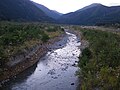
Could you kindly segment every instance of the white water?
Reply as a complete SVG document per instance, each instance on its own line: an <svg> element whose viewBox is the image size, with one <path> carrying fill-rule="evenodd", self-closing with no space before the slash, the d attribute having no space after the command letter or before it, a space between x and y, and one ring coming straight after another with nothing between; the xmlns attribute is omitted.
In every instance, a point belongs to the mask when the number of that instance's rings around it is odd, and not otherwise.
<svg viewBox="0 0 120 90"><path fill-rule="evenodd" d="M27 72L27 70L17 77L16 79L12 80L3 87L4 90L76 90L76 89L78 85L78 77L74 75L78 69L78 67L74 66L77 64L79 53L80 55L80 51L79 47L81 43L79 41L78 43L78 38L74 34L66 32L68 36L63 39L65 41L60 41L53 46L53 47L59 43L63 42L67 42L60 48L55 50L53 50L49 52L42 58L40 60L37 64L32 71L30 68Z"/></svg>

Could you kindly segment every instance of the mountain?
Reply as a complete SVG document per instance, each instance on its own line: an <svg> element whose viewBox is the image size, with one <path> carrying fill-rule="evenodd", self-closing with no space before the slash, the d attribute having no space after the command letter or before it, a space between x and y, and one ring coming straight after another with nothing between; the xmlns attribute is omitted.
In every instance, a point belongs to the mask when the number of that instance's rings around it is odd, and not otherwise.
<svg viewBox="0 0 120 90"><path fill-rule="evenodd" d="M46 14L52 18L54 19L58 19L62 14L56 11L48 9L48 8L43 5L33 2L33 4L37 6L39 8Z"/></svg>
<svg viewBox="0 0 120 90"><path fill-rule="evenodd" d="M51 22L58 23L58 22L62 24L67 24L84 25L92 25L109 24L120 23L120 6L112 6L110 7L102 5L103 4L95 3L78 10L77 11L65 14L62 14L56 11L48 9L48 8L44 6L33 2L29 0L0 0L0 21L6 20L7 21L34 21L47 22Z"/></svg>
<svg viewBox="0 0 120 90"><path fill-rule="evenodd" d="M58 19L60 23L69 24L85 25L94 25L104 23L120 23L120 6L116 6L108 7L101 4L93 4L91 5L90 5L74 12L73 12L66 14L63 15Z"/></svg>
<svg viewBox="0 0 120 90"><path fill-rule="evenodd" d="M39 21L50 22L54 20L47 15L41 10L37 7L29 0L0 0L0 20L16 21Z"/></svg>
<svg viewBox="0 0 120 90"><path fill-rule="evenodd" d="M102 5L98 3L94 3L92 4L87 6L82 8L82 9L77 10L77 12L78 12L91 8L98 6L100 6Z"/></svg>
<svg viewBox="0 0 120 90"><path fill-rule="evenodd" d="M61 16L62 15L64 14L57 12L59 11L53 10L52 9L53 12Z"/></svg>

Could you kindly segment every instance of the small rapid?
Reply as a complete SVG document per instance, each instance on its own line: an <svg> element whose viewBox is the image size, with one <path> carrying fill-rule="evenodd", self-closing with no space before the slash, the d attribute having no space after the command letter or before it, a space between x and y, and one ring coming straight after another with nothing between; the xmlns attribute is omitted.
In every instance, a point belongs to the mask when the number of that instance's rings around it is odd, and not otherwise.
<svg viewBox="0 0 120 90"><path fill-rule="evenodd" d="M41 58L37 64L25 71L16 77L15 79L11 80L2 87L5 90L76 90L77 87L79 82L78 77L75 75L77 70L78 70L77 64L79 55L80 54L80 50L79 48L80 44L81 44L79 39L76 35L72 33L66 32L66 36L61 40L57 42L52 46L51 45L51 49L46 55ZM52 49L52 48L56 47L55 48L57 49Z"/></svg>

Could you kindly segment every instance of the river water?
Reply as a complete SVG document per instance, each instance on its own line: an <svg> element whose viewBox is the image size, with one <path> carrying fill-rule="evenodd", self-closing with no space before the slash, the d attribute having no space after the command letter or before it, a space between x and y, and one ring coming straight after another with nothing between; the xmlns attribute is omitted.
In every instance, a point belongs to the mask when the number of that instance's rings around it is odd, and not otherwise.
<svg viewBox="0 0 120 90"><path fill-rule="evenodd" d="M8 82L4 84L1 90L3 89L4 90L76 90L77 87L79 82L78 79L79 78L75 75L77 70L78 70L77 64L78 60L78 57L80 53L80 51L79 47L81 43L80 42L76 35L68 32L66 32L66 36L61 40L58 42L56 42L52 47L51 45L51 50L44 56L41 58L37 64L30 68Z"/></svg>

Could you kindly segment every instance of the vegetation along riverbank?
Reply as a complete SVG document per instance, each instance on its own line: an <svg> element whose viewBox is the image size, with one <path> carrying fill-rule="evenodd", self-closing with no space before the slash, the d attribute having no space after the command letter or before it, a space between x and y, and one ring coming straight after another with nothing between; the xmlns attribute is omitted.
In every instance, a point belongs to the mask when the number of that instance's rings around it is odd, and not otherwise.
<svg viewBox="0 0 120 90"><path fill-rule="evenodd" d="M3 79L4 80L9 79L9 78L14 76L18 74L31 66L37 62L41 56L43 56L48 50L49 49L48 46L56 41L57 41L60 39L61 35L63 35L65 34L63 29L59 26L51 24L47 24L33 23L18 23L0 22L0 79L1 83L4 83Z"/></svg>
<svg viewBox="0 0 120 90"><path fill-rule="evenodd" d="M120 88L120 34L118 34L119 32L115 33L115 30L113 30L114 32L107 30L109 31L104 30L104 28L100 29L94 28L87 28L75 27L71 27L81 32L82 38L81 36L82 41L87 40L85 41L89 42L89 46L82 50L82 53L79 58L80 60L78 65L80 68L79 72L78 73L79 76L81 81L81 89L84 90L96 90L94 89L103 90L119 90Z"/></svg>

